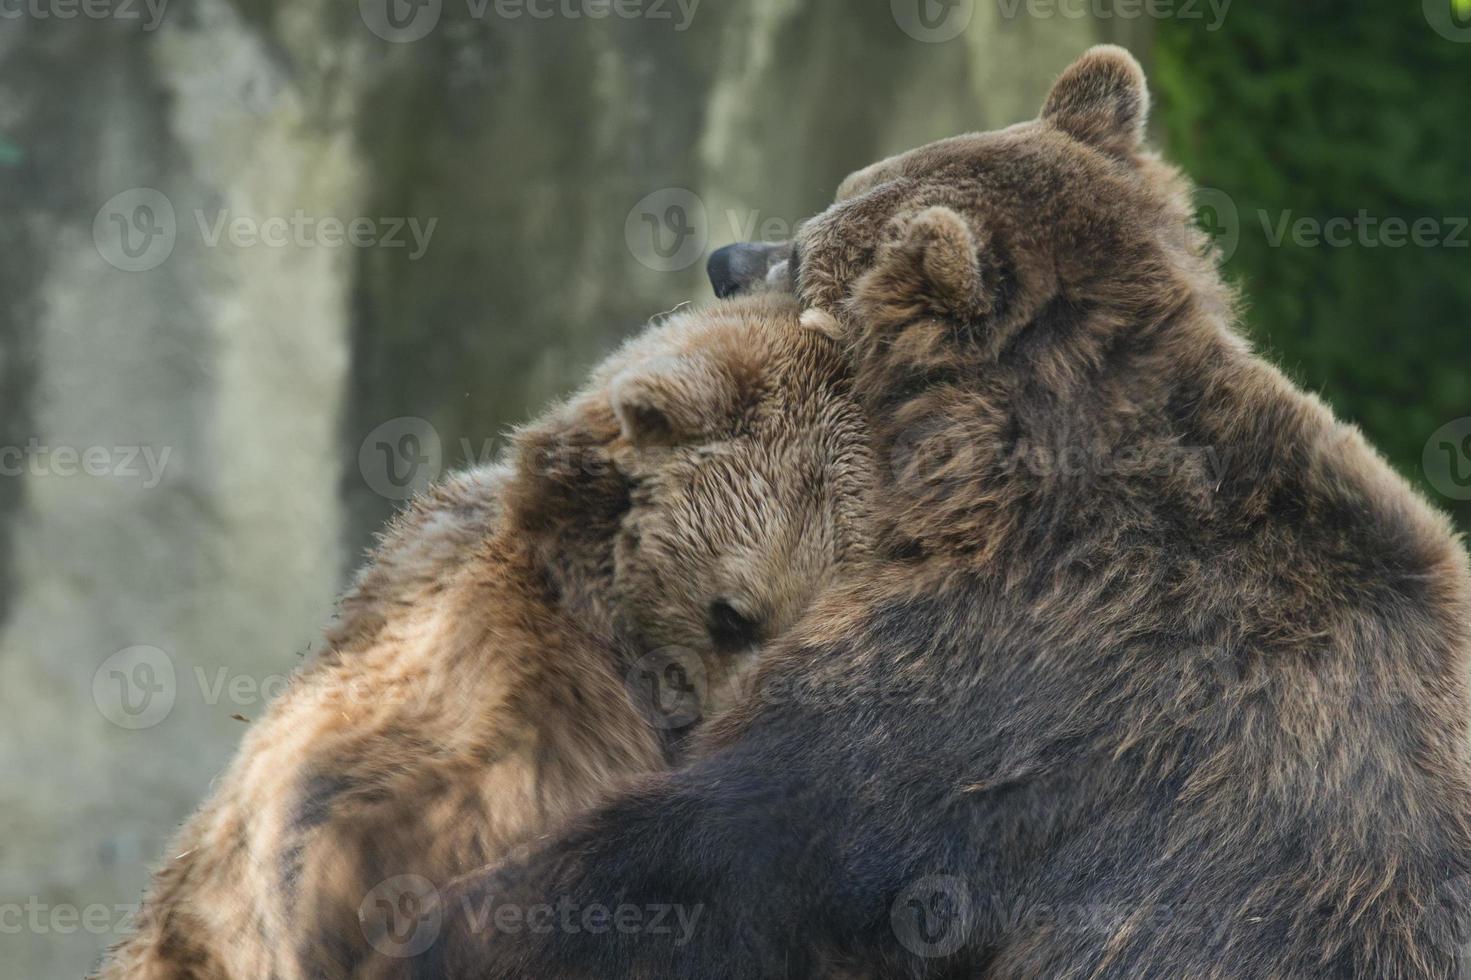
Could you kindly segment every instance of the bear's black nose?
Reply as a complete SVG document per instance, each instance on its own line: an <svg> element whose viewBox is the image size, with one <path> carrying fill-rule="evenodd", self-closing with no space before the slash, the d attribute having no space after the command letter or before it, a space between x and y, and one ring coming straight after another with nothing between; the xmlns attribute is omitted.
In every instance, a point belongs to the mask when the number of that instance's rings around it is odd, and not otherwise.
<svg viewBox="0 0 1471 980"><path fill-rule="evenodd" d="M753 287L764 284L768 273L773 266L787 258L790 253L790 242L773 243L737 243L719 249L710 256L707 265L707 272L716 297L725 298L749 292Z"/></svg>

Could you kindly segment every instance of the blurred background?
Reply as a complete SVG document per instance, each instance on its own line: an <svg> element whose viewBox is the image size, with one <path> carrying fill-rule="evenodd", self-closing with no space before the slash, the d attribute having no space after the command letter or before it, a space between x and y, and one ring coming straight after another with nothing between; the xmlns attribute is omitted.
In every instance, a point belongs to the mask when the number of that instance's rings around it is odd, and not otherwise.
<svg viewBox="0 0 1471 980"><path fill-rule="evenodd" d="M495 457L507 426L531 416L652 315L708 296L703 259L731 240L778 239L826 204L847 171L930 139L1032 117L1057 71L1097 40L1126 43L1151 71L1155 140L1202 184L1200 212L1248 299L1247 326L1267 355L1354 420L1437 503L1471 526L1471 136L1463 103L1471 78L1471 0L850 0L0 0L0 980L79 977L124 933L151 864L256 716L311 648L374 530L411 492L444 471Z"/></svg>

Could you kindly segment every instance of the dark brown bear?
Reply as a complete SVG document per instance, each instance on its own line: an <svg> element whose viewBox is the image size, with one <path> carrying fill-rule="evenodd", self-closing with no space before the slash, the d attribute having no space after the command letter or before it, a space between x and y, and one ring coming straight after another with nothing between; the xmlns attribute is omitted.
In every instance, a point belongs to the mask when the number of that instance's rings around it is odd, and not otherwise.
<svg viewBox="0 0 1471 980"><path fill-rule="evenodd" d="M435 928L419 916L434 888L550 830L632 776L668 767L690 726L727 708L739 695L762 642L788 628L840 565L865 553L871 464L844 357L832 338L802 328L791 296L736 300L677 315L629 343L598 370L584 392L518 433L512 464L459 475L422 497L398 520L344 604L327 649L250 730L235 761L185 828L150 890L137 932L115 951L101 973L103 980L338 980L353 976L371 952L411 953Z"/></svg>
<svg viewBox="0 0 1471 980"><path fill-rule="evenodd" d="M601 809L534 857L463 881L444 900L448 927L440 943L414 962L418 976L482 980L807 978L852 965L886 976L1049 980L1443 979L1468 976L1471 786L1468 782L1468 558L1449 527L1347 426L1252 353L1234 327L1232 300L1192 230L1185 182L1140 147L1148 101L1139 66L1119 48L1093 50L1060 78L1038 121L928 146L855 175L834 207L802 229L793 261L810 320L850 337L858 386L889 468L880 503L883 557L824 599L760 667L758 693L712 731L700 760ZM497 913L544 903L683 908L692 931L660 930L630 914L623 929L595 933L566 918L547 931L522 928Z"/></svg>

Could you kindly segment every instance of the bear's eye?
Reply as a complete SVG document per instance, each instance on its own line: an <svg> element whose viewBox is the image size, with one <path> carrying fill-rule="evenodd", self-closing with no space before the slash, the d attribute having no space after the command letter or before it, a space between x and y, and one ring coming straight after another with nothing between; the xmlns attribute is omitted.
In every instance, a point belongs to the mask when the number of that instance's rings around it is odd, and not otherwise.
<svg viewBox="0 0 1471 980"><path fill-rule="evenodd" d="M727 600L716 600L711 603L708 613L707 627L716 651L729 653L740 652L758 643L760 639L760 628L756 621L740 612Z"/></svg>

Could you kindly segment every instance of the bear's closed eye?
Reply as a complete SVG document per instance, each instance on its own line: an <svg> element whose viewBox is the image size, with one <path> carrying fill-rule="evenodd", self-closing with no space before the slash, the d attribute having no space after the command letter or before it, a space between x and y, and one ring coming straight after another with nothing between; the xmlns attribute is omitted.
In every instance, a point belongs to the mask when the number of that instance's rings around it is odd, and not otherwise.
<svg viewBox="0 0 1471 980"><path fill-rule="evenodd" d="M760 624L740 612L726 600L716 600L711 603L708 618L708 628L715 649L719 652L732 653L742 651L757 644L760 639Z"/></svg>

